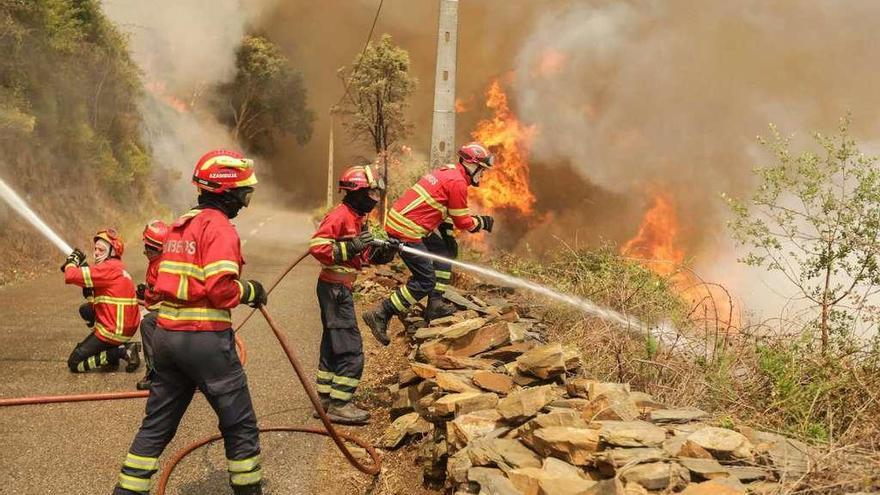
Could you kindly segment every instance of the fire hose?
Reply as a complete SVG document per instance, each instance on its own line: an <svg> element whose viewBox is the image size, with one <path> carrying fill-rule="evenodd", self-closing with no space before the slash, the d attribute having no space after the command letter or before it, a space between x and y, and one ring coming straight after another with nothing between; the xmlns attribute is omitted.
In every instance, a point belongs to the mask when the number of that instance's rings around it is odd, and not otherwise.
<svg viewBox="0 0 880 495"><path fill-rule="evenodd" d="M288 343L286 338L265 307L261 306L260 310L285 353L309 399L326 429L293 426L265 427L258 428L262 432L276 432L280 431L317 434L330 437L349 463L364 474L377 475L380 471L382 462L377 451L368 443L354 436L336 431L322 407L314 387L306 375L296 354ZM114 400L148 397L150 391L125 392L32 397L5 399L0 399L0 408L12 406L67 402ZM217 434L195 442L174 454L164 468L158 483L157 495L164 495L169 478L171 474L180 461L197 449L221 439L221 435ZM349 441L365 449L371 459L372 464L365 464L356 459L344 442ZM309 252L305 252L290 263L286 269L275 279L266 292L271 293L284 277L307 256ZM235 332L239 332L252 315L256 312L256 308L247 314L244 320L236 327ZM243 363L246 358L246 350L236 335L236 344L243 354Z"/></svg>

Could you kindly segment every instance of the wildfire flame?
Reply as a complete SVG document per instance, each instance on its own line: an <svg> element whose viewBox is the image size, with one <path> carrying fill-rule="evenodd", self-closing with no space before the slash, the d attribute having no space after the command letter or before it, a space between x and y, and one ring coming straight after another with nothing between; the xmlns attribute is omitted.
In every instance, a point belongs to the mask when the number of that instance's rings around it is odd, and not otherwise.
<svg viewBox="0 0 880 495"><path fill-rule="evenodd" d="M536 132L536 127L523 125L510 109L507 96L497 78L490 85L486 94L487 99L485 104L493 113L492 118L481 120L471 134L473 139L490 148L496 156L496 166L482 175L480 187L473 190L474 200L489 211L504 209L510 210L525 216L532 214L534 205L536 199L529 186L529 147Z"/></svg>
<svg viewBox="0 0 880 495"><path fill-rule="evenodd" d="M696 323L707 325L713 321L717 329L726 330L738 328L740 321L739 311L730 295L721 285L703 282L695 273L683 270L682 266L685 259L685 250L680 246L679 235L680 231L678 215L673 197L662 191L655 191L652 196L652 205L646 212L636 235L622 246L621 254L644 261L644 265L657 274L669 278L673 288L691 307L689 317Z"/></svg>
<svg viewBox="0 0 880 495"><path fill-rule="evenodd" d="M649 265L653 271L661 275L670 275L677 271L678 267L684 260L685 252L677 244L677 238L679 231L678 216L672 198L664 192L655 192L652 199L653 203L646 213L636 236L625 243L621 250L624 255L652 261Z"/></svg>
<svg viewBox="0 0 880 495"><path fill-rule="evenodd" d="M189 105L185 102L172 94L168 91L165 83L160 81L152 81L145 84L145 88L152 94L171 108L180 113L189 113Z"/></svg>

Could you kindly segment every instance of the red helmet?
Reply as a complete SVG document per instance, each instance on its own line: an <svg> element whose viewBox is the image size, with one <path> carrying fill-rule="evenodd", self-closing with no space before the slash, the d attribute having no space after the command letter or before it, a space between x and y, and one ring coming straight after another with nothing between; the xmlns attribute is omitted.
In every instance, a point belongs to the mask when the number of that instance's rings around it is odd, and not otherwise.
<svg viewBox="0 0 880 495"><path fill-rule="evenodd" d="M225 150L216 150L207 153L200 158L194 170L192 181L198 188L209 192L220 193L236 188L251 186L258 183L253 168L253 161L236 152Z"/></svg>
<svg viewBox="0 0 880 495"><path fill-rule="evenodd" d="M378 189L383 190L385 187L384 181L375 168L369 164L365 166L354 166L347 169L342 173L339 182L339 186L340 190L355 191L361 189Z"/></svg>
<svg viewBox="0 0 880 495"><path fill-rule="evenodd" d="M476 142L472 142L462 146L458 151L458 154L461 164L480 166L486 168L491 168L494 164L494 155L489 152L484 146Z"/></svg>
<svg viewBox="0 0 880 495"><path fill-rule="evenodd" d="M169 226L160 220L151 220L146 226L143 232L142 236L144 244L161 252L165 240L169 231Z"/></svg>
<svg viewBox="0 0 880 495"><path fill-rule="evenodd" d="M122 238L116 229L111 227L98 231L93 238L93 242L100 239L106 241L111 246L112 250L109 257L114 257L121 258L124 251L124 243Z"/></svg>

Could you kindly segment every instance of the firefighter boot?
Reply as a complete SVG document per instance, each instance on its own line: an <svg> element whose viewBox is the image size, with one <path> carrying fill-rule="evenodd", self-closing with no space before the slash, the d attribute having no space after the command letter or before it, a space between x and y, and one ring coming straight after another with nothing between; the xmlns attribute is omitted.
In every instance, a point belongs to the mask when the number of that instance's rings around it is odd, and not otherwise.
<svg viewBox="0 0 880 495"><path fill-rule="evenodd" d="M391 343L387 331L390 319L392 315L385 307L384 304L373 310L366 312L362 317L363 321L370 327L372 334L383 346L387 346Z"/></svg>
<svg viewBox="0 0 880 495"><path fill-rule="evenodd" d="M137 382L136 387L137 390L149 390L151 386L151 382L153 371L148 368L144 376L141 380Z"/></svg>
<svg viewBox="0 0 880 495"><path fill-rule="evenodd" d="M127 364L125 370L128 373L132 373L138 369L141 363L140 355L139 354L141 346L140 342L134 342L125 345L125 352L123 359L127 361Z"/></svg>
<svg viewBox="0 0 880 495"><path fill-rule="evenodd" d="M245 485L232 485L234 495L262 495L262 491L261 484L257 484Z"/></svg>
<svg viewBox="0 0 880 495"><path fill-rule="evenodd" d="M346 425L364 425L368 423L371 415L366 411L359 408L350 402L344 403L333 401L328 412L331 422Z"/></svg>
<svg viewBox="0 0 880 495"><path fill-rule="evenodd" d="M325 412L328 412L331 404L331 400L328 394L319 393L318 395L319 397L321 406ZM314 411L312 417L318 419L321 418L317 411Z"/></svg>
<svg viewBox="0 0 880 495"><path fill-rule="evenodd" d="M453 315L457 309L455 305L445 302L442 297L434 297L428 299L427 305L423 315L424 319L429 322L432 320L441 318Z"/></svg>

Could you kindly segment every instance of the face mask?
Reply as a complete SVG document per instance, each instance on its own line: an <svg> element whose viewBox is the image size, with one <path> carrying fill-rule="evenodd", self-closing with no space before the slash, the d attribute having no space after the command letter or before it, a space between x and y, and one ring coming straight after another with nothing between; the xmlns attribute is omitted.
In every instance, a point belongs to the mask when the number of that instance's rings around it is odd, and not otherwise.
<svg viewBox="0 0 880 495"><path fill-rule="evenodd" d="M369 213L374 209L378 202L378 201L369 196L369 190L361 189L357 191L349 192L342 201L351 207L361 215L365 215Z"/></svg>
<svg viewBox="0 0 880 495"><path fill-rule="evenodd" d="M95 243L95 248L94 252L95 264L98 264L106 260L110 256L112 251L112 247L107 242L102 239L98 239Z"/></svg>
<svg viewBox="0 0 880 495"><path fill-rule="evenodd" d="M476 171L471 175L471 181L473 186L478 187L479 187L480 183L480 180L483 173L484 169L483 167L477 167Z"/></svg>

